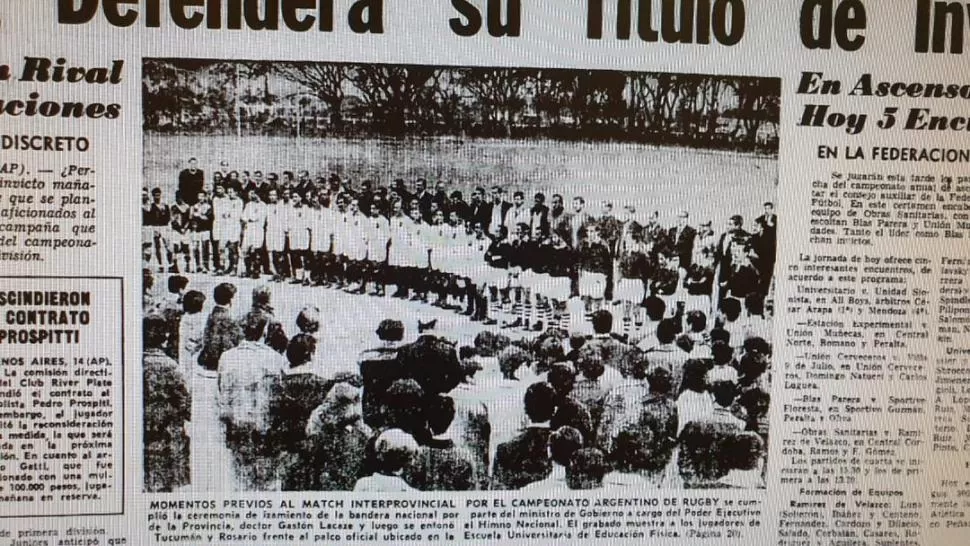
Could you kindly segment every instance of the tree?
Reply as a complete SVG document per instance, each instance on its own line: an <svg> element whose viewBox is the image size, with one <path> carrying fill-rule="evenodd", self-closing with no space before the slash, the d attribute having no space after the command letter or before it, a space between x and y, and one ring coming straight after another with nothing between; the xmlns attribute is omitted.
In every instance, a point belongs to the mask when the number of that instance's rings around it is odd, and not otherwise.
<svg viewBox="0 0 970 546"><path fill-rule="evenodd" d="M576 71L564 69L549 69L540 71L537 76L534 92L536 110L549 124L555 127L563 124L567 115L572 118L576 118L572 109L573 103L573 96L576 92L577 86L577 75Z"/></svg>
<svg viewBox="0 0 970 546"><path fill-rule="evenodd" d="M234 87L231 83L231 71L226 71L226 64L210 61L178 60L146 60L143 76L144 114L146 129L161 130L210 132L225 129L230 126L234 115L232 106Z"/></svg>
<svg viewBox="0 0 970 546"><path fill-rule="evenodd" d="M738 106L737 111L737 116L744 130L741 141L747 149L754 149L757 144L757 135L761 127L766 123L779 123L780 117L780 80L768 78L737 78L729 82L737 97Z"/></svg>
<svg viewBox="0 0 970 546"><path fill-rule="evenodd" d="M426 86L434 74L434 68L417 66L359 65L350 72L350 80L361 94L361 98L370 112L375 123L379 123L384 132L391 135L402 135L406 132L409 113L415 104L428 90Z"/></svg>
<svg viewBox="0 0 970 546"><path fill-rule="evenodd" d="M337 64L290 62L273 64L272 70L282 78L300 85L307 89L309 93L318 98L328 106L330 121L336 130L340 130L343 125L342 107L346 98L345 85L350 79L350 68L346 65Z"/></svg>
<svg viewBox="0 0 970 546"><path fill-rule="evenodd" d="M143 91L144 126L146 130L166 130L176 128L178 120L181 114L181 97L187 93L184 85L180 80L180 75L173 64L160 60L146 60L143 67L143 79L142 83Z"/></svg>
<svg viewBox="0 0 970 546"><path fill-rule="evenodd" d="M461 132L468 116L464 102L464 92L459 83L462 78L461 73L464 69L445 68L435 70L428 87L429 93L425 94L426 107L434 118L428 121L433 125L439 122L446 128Z"/></svg>
<svg viewBox="0 0 970 546"><path fill-rule="evenodd" d="M578 74L576 90L573 95L573 111L576 124L584 128L599 125L621 125L626 113L626 102L623 97L627 82L624 74L620 72L608 71L583 71Z"/></svg>
<svg viewBox="0 0 970 546"><path fill-rule="evenodd" d="M488 125L502 127L505 137L511 136L513 127L517 118L525 108L538 74L535 70L523 69L493 68L495 69L474 69L463 73L461 83L472 95L481 112L483 121Z"/></svg>

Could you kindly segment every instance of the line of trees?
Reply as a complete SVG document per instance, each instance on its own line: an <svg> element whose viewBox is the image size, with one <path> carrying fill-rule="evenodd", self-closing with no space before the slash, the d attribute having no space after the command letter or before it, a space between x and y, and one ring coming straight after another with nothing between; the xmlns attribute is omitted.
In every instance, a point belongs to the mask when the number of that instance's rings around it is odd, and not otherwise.
<svg viewBox="0 0 970 546"><path fill-rule="evenodd" d="M565 69L435 67L425 66L283 62L201 61L152 59L144 61L144 120L146 130L195 134L296 134L302 136L419 136L440 135L513 138L543 138L653 142L777 153L780 85L779 79Z"/></svg>

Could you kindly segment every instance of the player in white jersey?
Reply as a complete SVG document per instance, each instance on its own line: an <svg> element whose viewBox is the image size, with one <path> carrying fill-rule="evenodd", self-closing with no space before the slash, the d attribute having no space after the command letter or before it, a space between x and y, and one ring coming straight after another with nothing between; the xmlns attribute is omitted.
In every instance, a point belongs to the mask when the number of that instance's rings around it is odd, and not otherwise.
<svg viewBox="0 0 970 546"><path fill-rule="evenodd" d="M449 212L445 217L445 239L443 243L443 251L438 253L444 253L446 261L445 269L447 276L447 293L449 301L445 304L448 308L458 311L462 311L462 303L465 303L465 314L470 315L471 303L468 293L469 284L464 276L459 275L462 265L462 253L467 254L468 243L470 239L470 235L464 225Z"/></svg>
<svg viewBox="0 0 970 546"><path fill-rule="evenodd" d="M284 254L286 246L286 206L279 203L277 190L273 189L267 193L265 239L265 246L270 258L270 268L275 280L282 280L285 271Z"/></svg>
<svg viewBox="0 0 970 546"><path fill-rule="evenodd" d="M239 265L245 267L245 272L239 271L240 276L248 275L258 279L261 268L260 257L265 240L266 204L261 201L256 190L250 190L242 212L242 238L241 245L242 259Z"/></svg>
<svg viewBox="0 0 970 546"><path fill-rule="evenodd" d="M372 207L370 215L366 219L366 227L364 231L366 238L366 263L362 273L361 289L366 290L368 283L373 282L375 287L371 295L381 296L385 295L386 273L388 250L390 239L390 224L387 218L381 215L377 207Z"/></svg>
<svg viewBox="0 0 970 546"><path fill-rule="evenodd" d="M431 289L438 295L432 305L440 308L453 309L454 305L448 301L453 291L454 278L452 273L454 253L453 228L444 221L445 216L443 211L439 209L433 212L431 225L428 227L426 239L429 247L429 282Z"/></svg>
<svg viewBox="0 0 970 546"><path fill-rule="evenodd" d="M346 239L343 250L346 258L346 275L350 285L346 290L351 293L364 294L365 270L367 263L367 243L369 220L359 209L359 201L355 198L349 198L347 207L348 209L344 235Z"/></svg>
<svg viewBox="0 0 970 546"><path fill-rule="evenodd" d="M389 277L396 286L396 291L392 296L398 298L407 298L410 290L410 283L408 267L408 255L410 247L411 232L410 227L414 222L402 210L403 202L399 199L395 199L392 203L392 214L389 220L389 229L390 241L387 261Z"/></svg>
<svg viewBox="0 0 970 546"><path fill-rule="evenodd" d="M197 195L197 202L190 207L189 216L189 223L191 228L192 252L196 264L195 271L208 273L210 269L211 246L213 223L213 212L211 204L205 191L200 191Z"/></svg>
<svg viewBox="0 0 970 546"><path fill-rule="evenodd" d="M342 197L338 196L335 200L337 208L333 209L333 222L332 253L333 257L332 272L334 280L334 287L343 289L347 283L346 271L347 261L347 248L350 241L349 229L348 225L350 220Z"/></svg>
<svg viewBox="0 0 970 546"><path fill-rule="evenodd" d="M486 254L494 242L486 235L482 222L476 222L473 227L473 232L467 241L467 253L468 259L464 260L458 274L467 278L469 285L467 293L471 301L470 305L472 321L481 321L491 324L495 323L494 319L489 317L488 302L488 295L491 287L492 275L496 269L486 263Z"/></svg>
<svg viewBox="0 0 970 546"><path fill-rule="evenodd" d="M289 261L294 283L309 285L309 278L307 265L310 248L310 237L311 221L313 210L306 206L302 195L294 192L291 196L291 204L288 208L286 221L289 246Z"/></svg>
<svg viewBox="0 0 970 546"><path fill-rule="evenodd" d="M454 307L457 311L462 309L461 302L464 301L464 310L462 314L472 316L474 312L475 295L473 288L473 282L470 278L474 265L482 265L482 255L475 256L473 252L473 237L461 223L452 218L453 222L448 222L449 237L446 251L450 257L448 269L451 285L451 297L457 300Z"/></svg>
<svg viewBox="0 0 970 546"><path fill-rule="evenodd" d="M212 201L213 217L213 229L212 233L213 245L213 254L218 273L224 274L235 270L238 257L238 248L241 236L241 223L243 204L238 198L234 189L227 189L221 185L215 185L215 195Z"/></svg>
<svg viewBox="0 0 970 546"><path fill-rule="evenodd" d="M415 204L411 207L410 216L413 222L409 227L411 232L409 240L408 261L408 268L410 272L410 286L414 292L411 299L426 302L429 289L429 258L431 250L428 239L432 227L423 222L420 208Z"/></svg>
<svg viewBox="0 0 970 546"><path fill-rule="evenodd" d="M329 194L324 190L320 190L317 195L317 203L313 209L310 228L311 233L312 267L312 276L316 285L323 285L331 281L332 259L332 243L334 227L334 218L333 211L330 207Z"/></svg>

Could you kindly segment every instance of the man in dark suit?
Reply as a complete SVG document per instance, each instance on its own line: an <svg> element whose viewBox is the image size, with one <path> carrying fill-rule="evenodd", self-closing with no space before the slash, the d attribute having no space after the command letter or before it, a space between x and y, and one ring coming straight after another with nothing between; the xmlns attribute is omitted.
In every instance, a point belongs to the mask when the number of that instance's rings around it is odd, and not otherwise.
<svg viewBox="0 0 970 546"><path fill-rule="evenodd" d="M599 232L605 243L610 249L615 249L622 229L622 221L614 214L612 201L603 201L602 206L601 213L596 220Z"/></svg>
<svg viewBox="0 0 970 546"><path fill-rule="evenodd" d="M484 187L478 186L472 192L468 205L468 220L473 224L482 224L483 230L487 222L485 212L486 207L485 192Z"/></svg>
<svg viewBox="0 0 970 546"><path fill-rule="evenodd" d="M433 200L438 206L439 210L445 210L448 206L449 196L446 190L446 184L440 180L436 182L433 196Z"/></svg>
<svg viewBox="0 0 970 546"><path fill-rule="evenodd" d="M428 395L435 394L447 393L460 384L464 375L454 344L447 339L429 334L422 334L414 342L401 346L398 352L398 357L403 377L416 380ZM422 325L419 321L419 333Z"/></svg>
<svg viewBox="0 0 970 546"><path fill-rule="evenodd" d="M432 220L432 205L434 202L434 195L427 190L427 182L423 179L419 179L416 181L414 198L417 202L422 218L425 222L430 224Z"/></svg>
<svg viewBox="0 0 970 546"><path fill-rule="evenodd" d="M483 225L488 236L495 241L504 239L509 235L505 228L507 212L512 208L512 204L504 200L504 190L499 186L492 187L492 201L486 204L482 209Z"/></svg>
<svg viewBox="0 0 970 546"><path fill-rule="evenodd" d="M190 206L198 203L198 194L204 190L204 173L197 165L197 159L193 157L188 160L188 167L179 172L178 179L178 189L184 201Z"/></svg>
<svg viewBox="0 0 970 546"><path fill-rule="evenodd" d="M394 180L394 185L391 191L396 194L401 200L406 209L413 198L413 195L407 190L406 185L404 179L399 178Z"/></svg>
<svg viewBox="0 0 970 546"><path fill-rule="evenodd" d="M206 324L203 336L202 348L198 357L198 362L206 371L213 372L218 371L219 361L223 353L238 346L243 338L243 332L238 322L231 315L229 309L236 292L236 287L229 283L221 283L214 288L213 297L216 304Z"/></svg>
<svg viewBox="0 0 970 546"><path fill-rule="evenodd" d="M549 207L545 205L545 195L541 192L534 195L534 203L530 210L530 225L533 239L538 242L547 237L548 237L550 229L549 216Z"/></svg>
<svg viewBox="0 0 970 546"><path fill-rule="evenodd" d="M496 452L492 489L497 490L517 490L529 484L546 478L553 471L547 448L548 440L550 434L549 423L555 410L556 390L548 383L534 383L527 389L524 399L526 414L532 423L523 430L513 439L499 445Z"/></svg>
<svg viewBox="0 0 970 546"><path fill-rule="evenodd" d="M404 334L404 325L398 320L386 319L380 323L376 331L381 344L374 348L364 351L358 358L360 372L363 382L363 390L361 395L362 415L364 423L373 428L379 428L386 425L388 411L384 408L383 399L386 391L394 381L403 378L405 374L398 358L399 350Z"/></svg>
<svg viewBox="0 0 970 546"><path fill-rule="evenodd" d="M550 230L555 230L559 229L566 213L563 197L561 194L552 194L550 202L550 207L548 215Z"/></svg>
<svg viewBox="0 0 970 546"><path fill-rule="evenodd" d="M614 214L613 205L612 201L604 201L602 204L601 214L596 220L596 224L597 230L602 241L608 252L610 262L610 266L605 267L606 280L606 284L603 297L606 301L612 301L615 282L614 276L615 272L612 263L616 258L616 251L623 226L623 222Z"/></svg>
<svg viewBox="0 0 970 546"><path fill-rule="evenodd" d="M734 215L729 219L727 231L719 239L715 251L715 267L719 272L716 281L720 285L719 299L723 298L730 287L731 281L736 271L741 264L735 263L735 257L746 250L750 242L750 236L743 228L743 218L739 215Z"/></svg>
<svg viewBox="0 0 970 546"><path fill-rule="evenodd" d="M456 190L450 194L447 204L447 211L451 213L454 220L456 221L465 222L474 221L474 218L471 206L465 201L461 192Z"/></svg>
<svg viewBox="0 0 970 546"><path fill-rule="evenodd" d="M360 191L357 196L359 210L366 216L371 216L371 212L375 201L375 193L373 189L373 184L371 180L364 180Z"/></svg>
<svg viewBox="0 0 970 546"><path fill-rule="evenodd" d="M679 259L680 267L689 271L692 261L694 242L697 234L696 230L688 224L688 213L682 210L678 215L677 224L669 230L669 239L673 246L673 252Z"/></svg>
<svg viewBox="0 0 970 546"><path fill-rule="evenodd" d="M760 277L762 282L762 292L767 293L772 278L776 257L777 231L777 216L774 211L773 203L767 201L764 205L764 213L755 220L760 232L757 238L756 251L760 259L759 268Z"/></svg>
<svg viewBox="0 0 970 546"><path fill-rule="evenodd" d="M585 209L585 199L580 196L575 196L572 202L572 212L563 213L560 217L558 223L554 224L554 228L572 250L575 258L570 274L570 297L578 296L580 291L579 282L579 269L578 264L586 259L580 252L587 235L587 231L593 220L589 213Z"/></svg>

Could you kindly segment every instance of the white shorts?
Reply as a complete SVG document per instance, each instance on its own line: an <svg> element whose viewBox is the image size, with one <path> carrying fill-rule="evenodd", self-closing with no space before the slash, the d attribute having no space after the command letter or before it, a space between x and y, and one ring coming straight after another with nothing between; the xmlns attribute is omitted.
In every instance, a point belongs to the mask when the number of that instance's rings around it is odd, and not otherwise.
<svg viewBox="0 0 970 546"><path fill-rule="evenodd" d="M262 248L264 241L264 233L261 227L254 225L247 227L243 233L243 238L242 242L244 247L249 248Z"/></svg>
<svg viewBox="0 0 970 546"><path fill-rule="evenodd" d="M205 242L211 240L211 231L192 231L190 237L193 242Z"/></svg>
<svg viewBox="0 0 970 546"><path fill-rule="evenodd" d="M513 266L508 269L508 286L511 288L516 288L525 287L523 281L527 278L528 272L517 266Z"/></svg>
<svg viewBox="0 0 970 546"><path fill-rule="evenodd" d="M603 298L605 293L606 285L606 275L601 273L597 273L585 271L579 271L579 292L581 296L596 298Z"/></svg>
<svg viewBox="0 0 970 546"><path fill-rule="evenodd" d="M536 285L535 288L536 292L546 297L563 302L569 300L570 285L570 281L569 277L553 276L547 274L537 275Z"/></svg>
<svg viewBox="0 0 970 546"><path fill-rule="evenodd" d="M307 250L310 248L310 239L309 232L305 230L298 232L291 232L289 235L290 250L298 250L296 251Z"/></svg>
<svg viewBox="0 0 970 546"><path fill-rule="evenodd" d="M213 232L213 240L218 242L222 244L227 244L236 243L240 242L240 234L238 231L234 233L223 232L218 234L219 236L217 237L215 232Z"/></svg>
<svg viewBox="0 0 970 546"><path fill-rule="evenodd" d="M281 252L285 249L286 237L284 233L271 234L267 233L266 235L265 242L267 250L271 252Z"/></svg>
<svg viewBox="0 0 970 546"><path fill-rule="evenodd" d="M224 222L214 226L212 232L212 239L221 243L226 243L239 242L241 229L238 221L235 224Z"/></svg>
<svg viewBox="0 0 970 546"><path fill-rule="evenodd" d="M519 285L524 288L533 291L538 291L537 287L541 284L542 279L546 275L541 275L531 270L526 269L521 271L519 274Z"/></svg>
<svg viewBox="0 0 970 546"><path fill-rule="evenodd" d="M483 263L476 271L476 276L471 278L478 284L503 289L509 287L508 269L493 267Z"/></svg>
<svg viewBox="0 0 970 546"><path fill-rule="evenodd" d="M192 232L179 232L173 230L172 233L171 243L175 246L186 246L191 244L192 240Z"/></svg>
<svg viewBox="0 0 970 546"><path fill-rule="evenodd" d="M161 239L163 243L171 240L173 231L170 226L153 226L152 229L155 236Z"/></svg>
<svg viewBox="0 0 970 546"><path fill-rule="evenodd" d="M645 287L641 279L620 278L615 282L613 297L614 301L623 301L636 303L638 304L643 301L645 294Z"/></svg>

